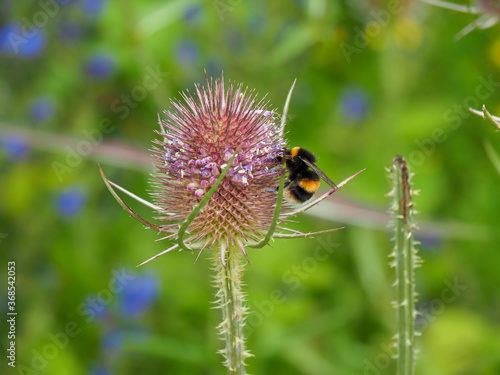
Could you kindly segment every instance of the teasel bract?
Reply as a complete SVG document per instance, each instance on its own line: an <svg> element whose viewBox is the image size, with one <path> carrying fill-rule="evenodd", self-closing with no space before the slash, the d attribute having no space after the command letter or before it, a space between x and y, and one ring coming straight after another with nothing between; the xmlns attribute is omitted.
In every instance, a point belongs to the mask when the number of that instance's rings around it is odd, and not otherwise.
<svg viewBox="0 0 500 375"><path fill-rule="evenodd" d="M244 348L243 328L247 309L244 304L241 279L245 264L250 262L247 253L247 248L262 248L274 238L292 238L333 231L341 228L312 233L301 233L278 225L282 220L304 211L330 195L359 173L354 174L318 198L300 207L282 204L286 165L277 162L287 146L283 136L288 106L293 88L289 92L282 117L270 108L265 98L259 99L255 91L230 83L226 89L223 78L217 80L207 79L207 87L196 85L194 95L188 92L182 93L182 100L171 100L171 110L165 112L166 119L159 118L160 130L152 152L155 169L152 179L154 204L147 202L108 180L101 171L105 183L118 202L133 216L147 226L158 230L164 239L173 241L174 245L144 262L140 265L175 249L197 251L197 259L204 250L212 252L215 277L217 303L222 310L223 318L218 330L226 343L225 349L221 350L230 373L245 374L245 358L250 355ZM153 224L139 216L120 199L113 186L155 210L162 224ZM265 190L280 186L277 194Z"/></svg>

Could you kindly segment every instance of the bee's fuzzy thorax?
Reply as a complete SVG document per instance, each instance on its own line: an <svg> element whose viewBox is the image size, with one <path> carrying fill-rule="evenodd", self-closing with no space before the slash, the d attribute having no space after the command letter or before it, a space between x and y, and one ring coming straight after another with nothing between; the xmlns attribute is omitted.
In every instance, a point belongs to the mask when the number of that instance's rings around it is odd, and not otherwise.
<svg viewBox="0 0 500 375"><path fill-rule="evenodd" d="M310 151L305 149L301 147L295 147L288 151L287 150L287 154L292 156L292 162L296 161L296 163L300 162L296 159L298 158L301 159L305 159L314 164L317 160L316 156Z"/></svg>

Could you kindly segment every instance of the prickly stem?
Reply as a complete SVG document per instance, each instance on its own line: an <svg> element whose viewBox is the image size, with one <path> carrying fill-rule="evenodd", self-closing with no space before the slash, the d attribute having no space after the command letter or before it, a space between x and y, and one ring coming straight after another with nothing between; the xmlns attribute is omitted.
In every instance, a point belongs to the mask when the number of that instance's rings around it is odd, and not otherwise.
<svg viewBox="0 0 500 375"><path fill-rule="evenodd" d="M247 308L244 304L245 300L245 295L242 289L242 278L244 269L246 262L243 258L243 254L240 249L235 248L231 248L226 250L226 263L225 267L221 262L217 252L214 252L213 261L213 269L215 270L216 300L217 307L222 310L222 321L218 326L219 333L225 343L225 348L219 351L223 355L225 359L224 363L228 370L228 374L233 375L242 375L246 374L245 367L245 359L251 355L245 348L245 341L243 329L245 324L245 317L247 313Z"/></svg>
<svg viewBox="0 0 500 375"><path fill-rule="evenodd" d="M396 337L397 359L397 375L412 375L414 371L416 353L415 340L416 335L415 328L415 318L416 314L415 305L416 298L415 285L415 268L419 265L420 260L414 247L413 231L415 227L413 220L413 208L411 184L411 176L407 163L401 156L397 156L394 160L391 171L391 175L393 182L393 188L389 195L393 197L393 204L391 208L394 217L395 245L394 252L390 255L394 258L391 262L391 266L395 267L396 273L395 287L396 291L396 299L395 303L397 323L398 327Z"/></svg>

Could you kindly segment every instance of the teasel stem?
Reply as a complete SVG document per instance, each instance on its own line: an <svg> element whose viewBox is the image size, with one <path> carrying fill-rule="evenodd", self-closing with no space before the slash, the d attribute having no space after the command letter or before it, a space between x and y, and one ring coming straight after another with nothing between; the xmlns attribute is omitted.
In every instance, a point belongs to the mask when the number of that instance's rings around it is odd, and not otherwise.
<svg viewBox="0 0 500 375"><path fill-rule="evenodd" d="M392 164L391 176L393 180L393 189L389 195L394 197L392 209L394 215L395 247L391 255L395 259L391 264L396 270L396 280L394 284L396 291L396 299L395 304L398 329L396 334L397 362L397 375L412 375L414 371L416 353L415 338L418 334L415 330L415 319L416 315L415 304L416 299L415 284L415 268L419 266L420 260L414 247L413 231L415 227L412 217L414 213L412 200L411 177L407 163L401 156L397 156Z"/></svg>
<svg viewBox="0 0 500 375"><path fill-rule="evenodd" d="M227 368L230 375L242 375L246 374L245 366L245 359L251 355L245 348L244 327L246 314L248 308L244 305L245 301L245 295L242 289L243 285L242 278L246 262L243 258L243 252L238 248L232 248L226 249L226 243L221 241L221 254L226 252L226 260L225 267L222 263L218 252L213 252L212 262L215 273L215 284L217 289L216 296L216 303L222 312L222 321L218 326L219 333L225 343L225 348L219 351L225 358L224 364Z"/></svg>

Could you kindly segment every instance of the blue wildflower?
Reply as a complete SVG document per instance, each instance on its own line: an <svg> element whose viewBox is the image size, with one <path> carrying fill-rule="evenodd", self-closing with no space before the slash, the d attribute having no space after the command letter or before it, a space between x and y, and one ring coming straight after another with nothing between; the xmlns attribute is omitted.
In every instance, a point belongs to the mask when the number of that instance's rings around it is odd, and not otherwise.
<svg viewBox="0 0 500 375"><path fill-rule="evenodd" d="M113 352L118 350L121 346L123 342L123 335L121 331L117 329L114 329L106 333L102 339L102 345L104 350L107 351Z"/></svg>
<svg viewBox="0 0 500 375"><path fill-rule="evenodd" d="M420 243L420 248L425 251L426 250L432 251L433 250L438 250L442 245L443 240L439 233L434 233L430 230L426 232L420 231L415 234L415 240Z"/></svg>
<svg viewBox="0 0 500 375"><path fill-rule="evenodd" d="M19 160L26 158L29 154L30 147L27 141L24 137L18 136L7 136L0 140L0 148L4 150L11 159Z"/></svg>
<svg viewBox="0 0 500 375"><path fill-rule="evenodd" d="M342 117L347 121L352 122L358 122L364 119L367 112L368 106L368 100L367 96L363 90L358 88L351 87L346 89L341 93L340 98L340 104L342 113Z"/></svg>
<svg viewBox="0 0 500 375"><path fill-rule="evenodd" d="M75 216L79 214L86 200L86 198L81 191L74 189L69 189L64 191L58 196L57 203L57 209L60 215L64 216L69 217Z"/></svg>
<svg viewBox="0 0 500 375"><path fill-rule="evenodd" d="M177 60L181 66L186 64L190 64L194 63L199 60L199 51L197 45L190 41L182 41L177 44L176 49Z"/></svg>
<svg viewBox="0 0 500 375"><path fill-rule="evenodd" d="M79 0L79 4L83 11L88 15L93 16L97 16L101 14L104 8L105 2L105 0Z"/></svg>
<svg viewBox="0 0 500 375"><path fill-rule="evenodd" d="M158 294L158 281L154 276L147 274L142 274L133 279L119 294L119 309L124 315L131 316L135 316L140 314L146 310L156 299Z"/></svg>
<svg viewBox="0 0 500 375"><path fill-rule="evenodd" d="M63 41L68 42L74 43L76 41L80 40L82 36L82 30L81 26L76 23L69 21L64 21L66 22L62 22L59 26L59 36Z"/></svg>
<svg viewBox="0 0 500 375"><path fill-rule="evenodd" d="M47 97L39 97L33 101L30 107L30 115L33 121L38 122L42 122L50 120L53 116L55 112L55 102L53 98Z"/></svg>
<svg viewBox="0 0 500 375"><path fill-rule="evenodd" d="M101 365L97 365L92 367L89 373L89 375L111 375L110 371L108 369Z"/></svg>
<svg viewBox="0 0 500 375"><path fill-rule="evenodd" d="M7 54L14 55L24 58L33 58L39 56L45 47L46 45L46 38L44 30L39 28L30 30L29 32L23 32L22 26L18 22L14 23L9 23L0 30L0 52Z"/></svg>
<svg viewBox="0 0 500 375"><path fill-rule="evenodd" d="M184 19L186 23L195 26L199 24L201 20L203 13L203 8L197 4L191 4L186 7L186 8L184 12Z"/></svg>
<svg viewBox="0 0 500 375"><path fill-rule="evenodd" d="M84 70L86 74L92 77L97 79L102 80L109 78L114 72L116 66L116 62L114 58L108 55L102 54L96 54L87 60L84 66Z"/></svg>

